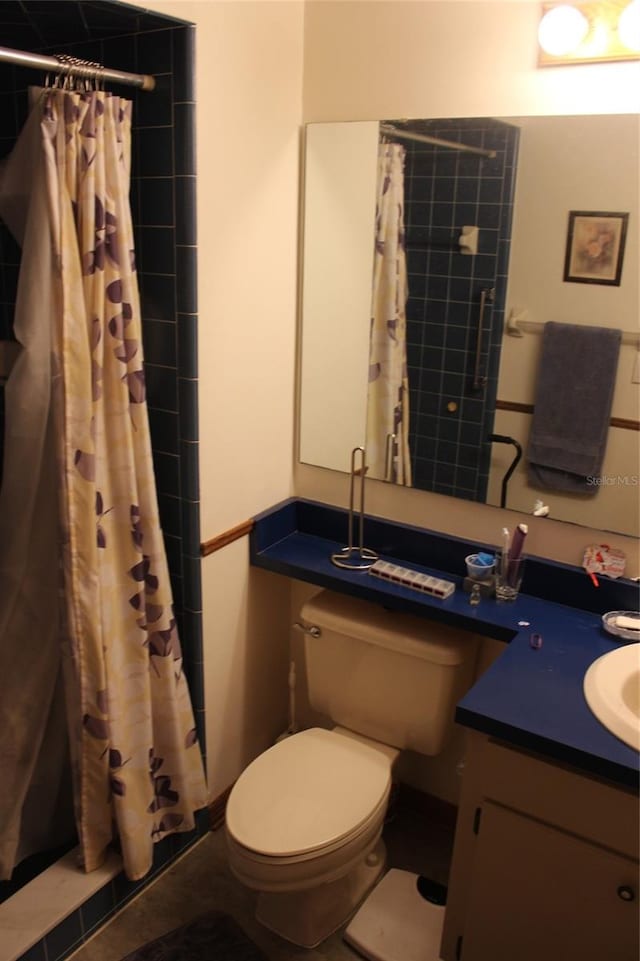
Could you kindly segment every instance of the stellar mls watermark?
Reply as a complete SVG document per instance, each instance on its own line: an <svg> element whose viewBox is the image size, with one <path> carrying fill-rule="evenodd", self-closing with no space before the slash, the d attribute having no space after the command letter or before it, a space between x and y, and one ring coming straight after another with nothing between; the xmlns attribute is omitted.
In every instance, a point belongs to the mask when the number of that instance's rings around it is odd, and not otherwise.
<svg viewBox="0 0 640 961"><path fill-rule="evenodd" d="M586 481L588 486L619 486L636 487L640 486L640 475L622 475L618 474L613 475L587 476Z"/></svg>

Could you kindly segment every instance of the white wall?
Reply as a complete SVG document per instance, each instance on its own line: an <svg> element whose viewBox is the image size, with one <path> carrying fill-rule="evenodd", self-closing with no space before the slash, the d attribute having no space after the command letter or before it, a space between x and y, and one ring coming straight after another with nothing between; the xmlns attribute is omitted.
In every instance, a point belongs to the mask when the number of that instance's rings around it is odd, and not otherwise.
<svg viewBox="0 0 640 961"><path fill-rule="evenodd" d="M633 112L640 108L640 65L623 64L535 70L536 32L540 7L537 2L464 0L339 2L309 0L305 14L304 122L376 119L392 117L491 116ZM371 481L367 493L367 508L370 513L481 541L495 542L503 526L516 524L513 512ZM528 517L530 552L579 564L585 545L595 540L618 545L629 554L631 573L640 573L637 541L551 520ZM445 755L434 760L405 755L400 775L409 783L449 800L456 800L454 765L463 748L456 736ZM348 477L306 465L296 465L296 494L346 507L348 497ZM498 643L487 640L480 647L480 664L485 667L500 649ZM591 589L585 574L585 590Z"/></svg>
<svg viewBox="0 0 640 961"><path fill-rule="evenodd" d="M294 408L298 182L302 79L303 4L299 1L138 0L139 5L196 23L196 96L199 340L201 539L207 541L291 494ZM288 635L288 588L285 582L249 569L247 538L203 559L204 657L206 720L209 788L212 799L228 786L252 758L271 742L285 724Z"/></svg>
<svg viewBox="0 0 640 961"><path fill-rule="evenodd" d="M540 4L526 0L487 2L480 0L428 0L418 3L393 0L366 2L311 0L305 6L304 88L303 121L374 119L383 117L494 116L636 112L640 109L640 63L536 69L536 35ZM366 502L371 513L478 540L495 541L503 525L513 526L517 514L414 490L410 491L371 481ZM546 519L530 518L530 552L579 564L586 543L603 540L627 551L629 574L640 574L637 540ZM296 494L346 506L349 479L336 473L298 464L295 473Z"/></svg>
<svg viewBox="0 0 640 961"><path fill-rule="evenodd" d="M640 85L629 66L540 71L532 69L538 3L430 2L280 2L276 0L136 0L140 5L197 23L197 151L198 173L200 420L202 540L212 538L281 499L295 491L333 503L346 503L349 485L345 475L295 465L293 449L296 322L298 168L300 124L304 120L376 119L381 116L401 116L608 112L612 95L619 111L631 110ZM210 793L215 798L275 735L286 719L288 584L283 578L249 569L245 539L203 560L206 703ZM400 492L376 482L367 496L371 512L487 540L501 527L501 512L414 491ZM582 529L551 522L532 532L532 549L573 560L586 535Z"/></svg>
<svg viewBox="0 0 640 961"><path fill-rule="evenodd" d="M596 117L513 118L509 121L520 128L520 135L512 241L506 309L518 304L528 311L528 319L542 323L548 320L632 329L638 328L638 241L640 117L631 115L605 115ZM569 210L630 212L620 286L563 282L563 274ZM535 369L522 356L523 341L506 338L504 346L509 363L501 370L499 389L510 398L532 403ZM631 388L630 377L617 385L613 414L618 417L633 417L638 408L638 387Z"/></svg>
<svg viewBox="0 0 640 961"><path fill-rule="evenodd" d="M536 69L536 37L541 5L531 0L320 0L307 0L305 7L304 90L304 121L377 119L381 117L514 116L532 114L575 114L637 112L640 107L639 63Z"/></svg>
<svg viewBox="0 0 640 961"><path fill-rule="evenodd" d="M202 539L206 540L238 524L291 492L295 339L298 188L301 110L303 2L290 0L134 0L140 6L196 24L196 101L199 339L199 382Z"/></svg>
<svg viewBox="0 0 640 961"><path fill-rule="evenodd" d="M302 244L301 314L306 320L300 332L300 393L298 411L300 438L299 456L302 462L325 465L337 470L350 470L350 451L365 443L371 312L371 289L379 124L367 121L348 124L309 125L306 133L304 159L304 217Z"/></svg>
<svg viewBox="0 0 640 961"><path fill-rule="evenodd" d="M465 757L465 738L464 729L452 723L447 735L443 749L438 755L429 758L410 752L403 752L398 759L395 769L395 777L400 781L451 804L457 805L461 784L458 765ZM293 631L291 639L291 653L296 666L297 690L295 701L295 719L298 727L325 726L331 723L328 718L313 710L306 695L306 683L304 649L304 636L298 631ZM477 652L473 677L475 681L504 650L504 644L493 639L477 636ZM319 590L316 586L294 581L291 592L291 620L296 621L303 604ZM435 622L425 621L425 632L437 632L439 625Z"/></svg>
<svg viewBox="0 0 640 961"><path fill-rule="evenodd" d="M246 538L235 542L204 560L203 571L205 646L204 658L207 746L207 765L211 797L215 798L234 781L250 761L272 743L287 726L287 694L290 586L287 579L250 567L248 560L248 542Z"/></svg>
<svg viewBox="0 0 640 961"><path fill-rule="evenodd" d="M640 208L640 118L636 115L606 115L597 117L529 117L510 120L521 130L506 310L526 310L526 319L541 324L548 321L609 327L639 332L638 215ZM529 485L524 457L509 482L509 506L530 512L536 499L542 497L553 515L581 524L640 534L639 437L637 432L614 427L610 430L602 476L612 481L599 487L593 498L537 489ZM563 282L563 271L569 210L625 211L630 213L620 286L611 286ZM542 340L539 334L527 334L521 338L505 336L503 340L498 391L499 400L533 404ZM632 377L638 351L636 345L621 345L611 416L637 420L640 412L640 385ZM517 438L526 451L532 419L529 415L497 410L494 431ZM487 502L499 505L501 481L513 458L513 448L494 444ZM614 149L602 149L602 144L614 145Z"/></svg>
<svg viewBox="0 0 640 961"><path fill-rule="evenodd" d="M201 527L203 540L216 535L290 494L295 356L297 199L302 62L302 5L294 2L202 3L197 6L197 141L198 175L200 441ZM282 582L274 591L251 592L246 540L203 561L206 726L210 793L214 797L230 784L252 758L270 744L284 723L288 633L283 624Z"/></svg>

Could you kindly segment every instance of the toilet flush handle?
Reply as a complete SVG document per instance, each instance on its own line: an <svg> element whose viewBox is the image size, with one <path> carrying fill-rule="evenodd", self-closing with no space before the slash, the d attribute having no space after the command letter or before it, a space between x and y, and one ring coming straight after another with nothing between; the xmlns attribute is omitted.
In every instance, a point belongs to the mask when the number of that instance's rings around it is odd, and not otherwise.
<svg viewBox="0 0 640 961"><path fill-rule="evenodd" d="M293 625L294 629L298 630L315 638L318 638L322 636L322 632L320 628L314 625L307 625L301 622L295 622Z"/></svg>

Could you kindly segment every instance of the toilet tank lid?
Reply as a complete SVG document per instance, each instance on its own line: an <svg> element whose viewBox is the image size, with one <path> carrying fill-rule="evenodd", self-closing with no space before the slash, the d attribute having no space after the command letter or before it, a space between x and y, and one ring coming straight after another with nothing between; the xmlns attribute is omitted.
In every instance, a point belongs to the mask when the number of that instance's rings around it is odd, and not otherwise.
<svg viewBox="0 0 640 961"><path fill-rule="evenodd" d="M301 618L309 625L316 625L322 630L353 637L372 644L445 666L459 665L473 649L474 639L472 635L434 621L401 612L389 611L377 604L323 589L302 605Z"/></svg>
<svg viewBox="0 0 640 961"><path fill-rule="evenodd" d="M357 740L320 728L311 728L280 741L257 758L243 772L233 788L226 808L226 828L234 839L246 848L267 856L290 857L316 851L349 836L368 820L385 798L391 782L391 761L380 752Z"/></svg>

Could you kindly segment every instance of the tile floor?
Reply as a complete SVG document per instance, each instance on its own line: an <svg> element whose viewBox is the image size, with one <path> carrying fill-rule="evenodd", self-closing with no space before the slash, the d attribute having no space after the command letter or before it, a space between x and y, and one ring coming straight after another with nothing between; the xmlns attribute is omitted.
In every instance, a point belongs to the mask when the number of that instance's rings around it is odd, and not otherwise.
<svg viewBox="0 0 640 961"><path fill-rule="evenodd" d="M118 961L139 946L211 909L227 911L271 961L356 961L359 957L343 940L340 930L315 949L305 950L289 944L260 926L253 917L255 894L242 886L231 874L226 861L223 830L208 833L176 863L72 956L73 961ZM420 873L442 883L447 882L454 831L452 810L410 789L401 789L393 806L393 815L385 825L384 834L388 855L388 866Z"/></svg>

